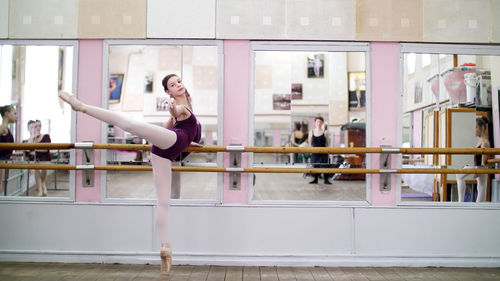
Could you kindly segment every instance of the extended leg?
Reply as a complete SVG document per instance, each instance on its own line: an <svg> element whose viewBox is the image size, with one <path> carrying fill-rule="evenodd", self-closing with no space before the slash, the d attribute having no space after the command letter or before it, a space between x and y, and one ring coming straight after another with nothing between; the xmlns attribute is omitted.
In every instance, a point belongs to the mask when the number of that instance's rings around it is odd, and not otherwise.
<svg viewBox="0 0 500 281"><path fill-rule="evenodd" d="M74 110L83 112L101 121L117 126L126 131L145 139L149 142L157 146L162 149L166 149L172 146L177 139L177 135L173 132L162 127L131 119L119 113L97 107L91 105L83 104L72 95L61 91L58 96L64 101L70 104Z"/></svg>

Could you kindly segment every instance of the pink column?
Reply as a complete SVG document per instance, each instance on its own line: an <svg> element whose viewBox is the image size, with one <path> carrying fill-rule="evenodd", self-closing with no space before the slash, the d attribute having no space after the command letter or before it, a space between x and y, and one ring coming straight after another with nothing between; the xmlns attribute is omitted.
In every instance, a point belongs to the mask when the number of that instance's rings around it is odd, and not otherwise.
<svg viewBox="0 0 500 281"><path fill-rule="evenodd" d="M223 129L224 133L223 140L223 145L238 144L248 146L249 103L250 62L250 42L246 40L224 40L224 97L223 108L224 112ZM224 173L223 196L223 203L238 203L245 204L249 201L247 197L248 191L248 178L247 174L242 174L241 179L241 190L229 190L229 175ZM242 167L247 167L248 159L246 153L242 153ZM229 153L224 153L224 166L229 168Z"/></svg>
<svg viewBox="0 0 500 281"><path fill-rule="evenodd" d="M79 40L78 69L78 86L77 95L79 99L85 103L97 106L102 106L102 86L103 40ZM77 123L76 142L91 141L95 143L101 143L101 122L93 118L81 113L77 113ZM76 171L76 189L75 200L78 202L100 202L100 171L94 171L94 187L82 187L82 171ZM101 154L99 150L94 150L94 163L99 166ZM81 150L77 150L76 157L76 164L82 164L82 155Z"/></svg>
<svg viewBox="0 0 500 281"><path fill-rule="evenodd" d="M371 45L371 115L367 120L371 123L371 147L378 147L384 145L397 146L398 106L398 78L399 52L398 43L387 42L373 42ZM382 192L380 189L380 178L378 174L373 174L372 179L372 205L395 205L396 199L396 175L391 176L391 190ZM376 169L380 167L379 157L377 153L372 155L372 167ZM392 158L392 167L395 167L396 161L395 154Z"/></svg>

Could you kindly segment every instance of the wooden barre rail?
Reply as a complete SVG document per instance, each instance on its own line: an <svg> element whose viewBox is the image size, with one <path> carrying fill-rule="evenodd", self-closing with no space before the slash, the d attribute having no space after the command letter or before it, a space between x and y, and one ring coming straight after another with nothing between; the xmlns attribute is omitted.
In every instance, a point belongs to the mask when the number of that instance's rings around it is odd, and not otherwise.
<svg viewBox="0 0 500 281"><path fill-rule="evenodd" d="M260 147L246 146L242 148L241 152L268 153L317 153L340 154L354 154L377 153L391 153L414 154L500 154L500 148L401 148L361 147L308 147L304 148L300 147ZM43 149L66 149L83 148L77 147L74 143L70 144L60 143L0 143L0 150L20 150ZM152 145L128 144L90 144L93 149L131 150L150 150ZM191 146L186 149L187 152L230 152L239 150L232 150L232 146Z"/></svg>
<svg viewBox="0 0 500 281"><path fill-rule="evenodd" d="M374 174L383 173L406 174L495 174L500 173L500 169L392 169L388 170L355 168L272 168L243 168L239 170L214 167L199 167L173 166L171 171L180 172L232 172L255 173L327 173L332 174L336 173L347 174ZM1 163L0 169L30 169L53 170L95 170L118 171L152 171L152 166L125 165L96 165L80 166L60 164L17 164L11 163L7 164Z"/></svg>

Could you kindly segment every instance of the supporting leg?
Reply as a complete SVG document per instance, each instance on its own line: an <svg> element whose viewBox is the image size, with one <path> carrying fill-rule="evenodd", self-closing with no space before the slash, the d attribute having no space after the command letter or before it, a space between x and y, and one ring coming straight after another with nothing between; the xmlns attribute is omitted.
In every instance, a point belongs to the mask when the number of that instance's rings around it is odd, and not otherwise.
<svg viewBox="0 0 500 281"><path fill-rule="evenodd" d="M477 187L478 193L477 197L476 202L485 202L486 200L486 192L487 188L488 174L479 174L477 178L476 177L477 183Z"/></svg>
<svg viewBox="0 0 500 281"><path fill-rule="evenodd" d="M171 171L171 161L160 157L154 154L151 154L152 160L154 181L157 193L157 205L156 220L158 231L159 239L162 245L162 249L160 254L162 261L162 272L166 272L170 271L171 264L172 260L168 228L168 212L171 189L172 172Z"/></svg>
<svg viewBox="0 0 500 281"><path fill-rule="evenodd" d="M41 175L41 170L35 170L35 180L37 191L37 196L42 196L43 194L42 182Z"/></svg>

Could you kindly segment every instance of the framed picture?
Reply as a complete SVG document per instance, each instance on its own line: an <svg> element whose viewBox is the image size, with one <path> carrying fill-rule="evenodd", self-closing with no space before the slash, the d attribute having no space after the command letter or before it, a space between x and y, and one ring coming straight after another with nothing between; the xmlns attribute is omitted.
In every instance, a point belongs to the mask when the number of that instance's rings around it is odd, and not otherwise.
<svg viewBox="0 0 500 281"><path fill-rule="evenodd" d="M152 93L153 91L153 74L151 73L147 73L144 80L144 92L147 93Z"/></svg>
<svg viewBox="0 0 500 281"><path fill-rule="evenodd" d="M157 112L168 111L168 108L166 104L164 103L170 98L168 97L156 97L156 110Z"/></svg>
<svg viewBox="0 0 500 281"><path fill-rule="evenodd" d="M273 94L273 110L290 110L291 108L291 94Z"/></svg>
<svg viewBox="0 0 500 281"><path fill-rule="evenodd" d="M124 74L110 74L109 77L109 103L116 103L120 102L121 97L122 89Z"/></svg>
<svg viewBox="0 0 500 281"><path fill-rule="evenodd" d="M422 86L421 83L417 82L415 83L414 92L414 104L421 103L423 100Z"/></svg>
<svg viewBox="0 0 500 281"><path fill-rule="evenodd" d="M61 91L63 88L63 83L64 79L63 75L64 71L64 54L65 56L64 50L63 48L59 48L58 57L58 91Z"/></svg>
<svg viewBox="0 0 500 281"><path fill-rule="evenodd" d="M307 77L310 78L323 78L324 76L324 54L315 54L312 56L308 56L307 61L308 65L307 72Z"/></svg>
<svg viewBox="0 0 500 281"><path fill-rule="evenodd" d="M358 110L364 108L366 105L366 81L365 72L348 72L348 92L349 110Z"/></svg>
<svg viewBox="0 0 500 281"><path fill-rule="evenodd" d="M302 93L302 84L300 83L292 83L291 88L291 99L294 100L300 100L303 98Z"/></svg>

